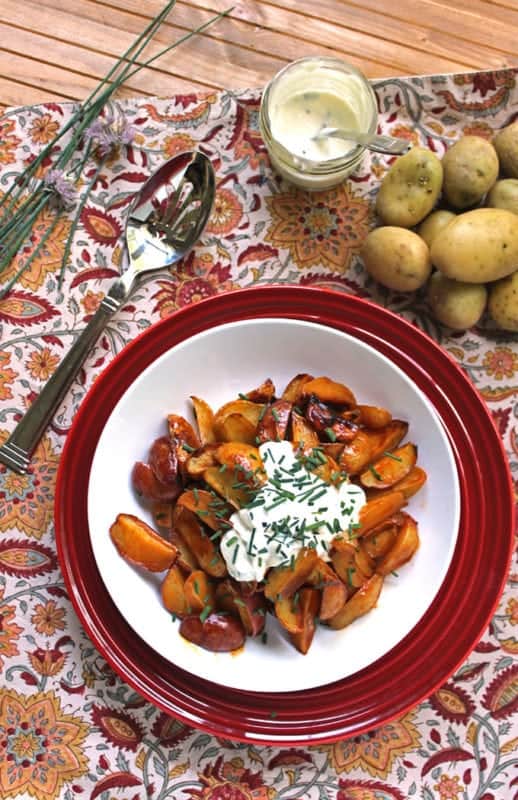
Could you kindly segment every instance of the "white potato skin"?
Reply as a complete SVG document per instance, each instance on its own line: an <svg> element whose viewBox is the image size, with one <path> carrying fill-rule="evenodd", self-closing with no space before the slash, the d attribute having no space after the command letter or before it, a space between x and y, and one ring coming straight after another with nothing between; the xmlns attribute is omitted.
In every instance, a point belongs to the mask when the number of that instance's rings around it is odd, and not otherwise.
<svg viewBox="0 0 518 800"><path fill-rule="evenodd" d="M494 138L493 143L498 156L502 173L506 176L512 178L518 178L518 120L502 129Z"/></svg>
<svg viewBox="0 0 518 800"><path fill-rule="evenodd" d="M438 210L433 212L424 219L419 226L417 232L430 248L434 238L457 216L453 212L446 210Z"/></svg>
<svg viewBox="0 0 518 800"><path fill-rule="evenodd" d="M485 204L489 207L506 209L518 215L518 179L509 178L497 181L489 193Z"/></svg>
<svg viewBox="0 0 518 800"><path fill-rule="evenodd" d="M487 302L487 290L484 284L473 284L455 281L445 276L439 272L435 272L431 277L427 286L427 300L434 317L445 326L455 330L466 330L477 324L483 315Z"/></svg>
<svg viewBox="0 0 518 800"><path fill-rule="evenodd" d="M497 154L493 145L483 137L467 135L455 142L447 151L443 157L442 162L444 174L443 183L443 194L450 205L457 209L466 209L479 203L497 180L499 171L499 163Z"/></svg>
<svg viewBox="0 0 518 800"><path fill-rule="evenodd" d="M424 285L430 275L431 267L429 248L420 236L407 229L394 226L384 226L371 231L366 238L361 251L361 255L366 270L373 278L386 287L397 291L412 292Z"/></svg>
<svg viewBox="0 0 518 800"><path fill-rule="evenodd" d="M460 214L441 232L434 238L431 249L431 257L433 265L449 278L470 283L485 283L503 278L518 269L518 227L515 214L505 209L481 208Z"/></svg>
<svg viewBox="0 0 518 800"><path fill-rule="evenodd" d="M491 317L498 327L504 330L518 332L518 271L494 284L490 289L488 309Z"/></svg>
<svg viewBox="0 0 518 800"><path fill-rule="evenodd" d="M440 159L430 150L420 147L414 147L406 154L397 159L383 178L376 200L376 210L385 225L411 228L424 219L433 210L441 191L443 176L443 169Z"/></svg>

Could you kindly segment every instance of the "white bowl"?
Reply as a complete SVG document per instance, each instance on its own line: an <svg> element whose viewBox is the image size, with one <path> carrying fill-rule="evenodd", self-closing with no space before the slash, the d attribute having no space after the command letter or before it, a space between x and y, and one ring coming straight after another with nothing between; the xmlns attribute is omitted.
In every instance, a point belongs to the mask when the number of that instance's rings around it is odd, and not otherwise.
<svg viewBox="0 0 518 800"><path fill-rule="evenodd" d="M416 626L438 593L451 561L458 532L460 508L459 480L452 451L441 421L422 392L388 359L354 337L321 325L296 320L262 319L220 325L180 343L152 363L122 396L105 425L93 459L88 492L88 523L97 567L114 602L133 630L152 648L174 664L201 677L229 687L258 692L280 692L302 690L331 683L363 669L391 650ZM418 445L418 463L429 475L424 488L410 501L407 510L418 520L421 544L411 562L386 578L377 608L341 632L319 627L309 651L304 657L293 648L275 620L269 617L267 643L250 638L238 654L208 652L189 643L178 634L178 625L161 603L159 588L161 577L130 566L118 554L109 537L109 528L119 512L134 514L152 524L151 516L132 490L130 476L134 461L145 460L152 441L166 432L166 416L173 411L193 420L189 395L204 397L214 409L271 377L280 393L289 380L299 372L329 376L350 386L359 402L387 407L394 417L409 421L408 440Z"/></svg>

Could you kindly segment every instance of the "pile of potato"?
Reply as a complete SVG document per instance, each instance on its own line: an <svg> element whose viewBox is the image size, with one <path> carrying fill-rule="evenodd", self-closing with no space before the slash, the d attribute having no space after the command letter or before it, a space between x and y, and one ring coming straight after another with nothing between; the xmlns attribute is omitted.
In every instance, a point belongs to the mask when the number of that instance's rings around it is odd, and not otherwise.
<svg viewBox="0 0 518 800"><path fill-rule="evenodd" d="M377 198L376 209L383 225L368 233L361 252L365 268L372 277L388 288L402 292L412 292L426 285L427 302L434 316L442 323L456 330L464 330L478 323L486 309L496 325L503 330L518 331L518 121L499 131L492 143L479 136L464 136L448 149L441 160L427 148L415 147L395 162L384 177Z"/></svg>

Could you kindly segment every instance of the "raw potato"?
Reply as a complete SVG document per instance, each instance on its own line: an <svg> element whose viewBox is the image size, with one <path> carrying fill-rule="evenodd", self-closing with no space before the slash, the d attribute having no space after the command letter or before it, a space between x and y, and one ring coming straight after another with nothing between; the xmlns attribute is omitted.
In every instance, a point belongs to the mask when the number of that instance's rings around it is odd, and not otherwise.
<svg viewBox="0 0 518 800"><path fill-rule="evenodd" d="M384 224L409 228L417 224L431 212L441 192L443 173L441 162L429 149L419 147L415 147L405 155L400 157L392 166L383 179L376 201L376 209Z"/></svg>
<svg viewBox="0 0 518 800"><path fill-rule="evenodd" d="M436 271L431 277L427 289L427 299L430 307L436 319L443 324L455 330L465 330L478 323L484 312L487 301L487 290L484 284L467 283L453 280Z"/></svg>
<svg viewBox="0 0 518 800"><path fill-rule="evenodd" d="M478 204L497 180L499 169L499 163L497 154L492 144L480 136L464 136L448 149L442 160L444 173L443 190L446 199L454 208L465 209Z"/></svg>
<svg viewBox="0 0 518 800"><path fill-rule="evenodd" d="M447 226L455 217L455 213L445 210L439 210L433 212L423 220L419 227L417 232L430 248L434 237Z"/></svg>
<svg viewBox="0 0 518 800"><path fill-rule="evenodd" d="M513 178L518 178L518 121L506 127L499 132L494 139L493 143L499 159L501 169L504 175Z"/></svg>
<svg viewBox="0 0 518 800"><path fill-rule="evenodd" d="M380 283L393 290L407 292L413 291L421 287L426 281L431 271L431 265L429 248L420 236L415 233L404 228L389 226L376 228L368 234L362 248L361 255L367 272Z"/></svg>
<svg viewBox="0 0 518 800"><path fill-rule="evenodd" d="M489 193L487 199L486 205L490 207L506 209L518 215L518 179L507 178L503 180L497 181Z"/></svg>
<svg viewBox="0 0 518 800"><path fill-rule="evenodd" d="M488 308L490 315L499 328L510 331L518 331L518 272L517 272L499 281L492 286L490 291Z"/></svg>
<svg viewBox="0 0 518 800"><path fill-rule="evenodd" d="M431 258L433 265L449 278L470 283L484 283L505 277L518 269L518 227L515 216L512 212L502 209L480 208L459 215L433 241L431 249Z"/></svg>

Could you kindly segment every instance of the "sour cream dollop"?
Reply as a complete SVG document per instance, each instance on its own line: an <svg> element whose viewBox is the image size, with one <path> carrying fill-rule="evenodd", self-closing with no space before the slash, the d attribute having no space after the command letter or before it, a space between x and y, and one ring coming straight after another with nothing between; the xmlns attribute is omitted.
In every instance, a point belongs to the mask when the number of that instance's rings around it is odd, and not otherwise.
<svg viewBox="0 0 518 800"><path fill-rule="evenodd" d="M328 561L330 544L340 533L354 535L354 526L358 524L359 512L365 501L365 493L361 488L344 480L337 486L327 483L309 470L302 460L296 456L290 441L264 443L259 448L267 479L250 504L234 513L230 519L231 528L221 537L220 548L231 576L240 581L261 581L270 567L290 563L303 547L314 547L319 556Z"/></svg>

